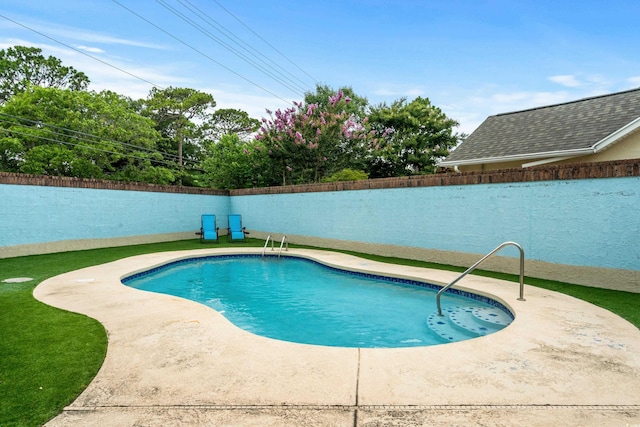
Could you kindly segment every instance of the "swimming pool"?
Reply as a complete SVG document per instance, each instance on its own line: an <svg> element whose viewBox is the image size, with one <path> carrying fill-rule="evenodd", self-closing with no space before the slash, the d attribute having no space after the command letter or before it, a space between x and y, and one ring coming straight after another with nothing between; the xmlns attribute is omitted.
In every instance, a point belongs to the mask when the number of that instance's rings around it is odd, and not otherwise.
<svg viewBox="0 0 640 427"><path fill-rule="evenodd" d="M428 283L336 269L305 258L288 256L281 257L250 255L218 255L178 260L122 279L123 283L133 288L183 297L206 305L221 313L236 326L256 334L285 341L328 346L372 348L409 347L434 345L473 338L501 330L513 320L513 315L499 302L485 297L455 290L446 293L443 299L443 306L446 316L440 318L435 312L435 295L439 287Z"/></svg>

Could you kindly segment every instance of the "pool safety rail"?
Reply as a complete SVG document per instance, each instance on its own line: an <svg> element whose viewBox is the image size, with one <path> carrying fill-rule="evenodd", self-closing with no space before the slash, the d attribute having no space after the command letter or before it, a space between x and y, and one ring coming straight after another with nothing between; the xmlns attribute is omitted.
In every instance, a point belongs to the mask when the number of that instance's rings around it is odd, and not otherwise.
<svg viewBox="0 0 640 427"><path fill-rule="evenodd" d="M268 235L265 241L265 242L262 253L262 257L264 258L266 250L268 246L269 241L271 241L271 251L274 251L274 240L271 235ZM285 251L288 251L288 243L286 240L286 236L283 235L280 245L278 253L278 258L280 258L283 249L283 247Z"/></svg>
<svg viewBox="0 0 640 427"><path fill-rule="evenodd" d="M271 235L268 235L265 241L265 242L262 253L262 258L264 258L267 247L270 240L271 240L272 246L271 250L273 251L273 240L271 237Z"/></svg>
<svg viewBox="0 0 640 427"><path fill-rule="evenodd" d="M518 301L525 301L524 296L524 250L517 242L508 241L503 243L479 260L454 280L444 287L438 292L436 297L438 314L439 316L443 316L441 305L441 295L461 279L474 270L483 262L506 246L513 246L517 247L520 253L519 294Z"/></svg>

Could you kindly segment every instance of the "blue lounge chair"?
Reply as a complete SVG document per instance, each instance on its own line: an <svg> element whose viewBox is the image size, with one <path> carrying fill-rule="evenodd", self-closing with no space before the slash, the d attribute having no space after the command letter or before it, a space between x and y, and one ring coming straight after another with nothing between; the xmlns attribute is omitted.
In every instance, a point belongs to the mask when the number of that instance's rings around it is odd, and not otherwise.
<svg viewBox="0 0 640 427"><path fill-rule="evenodd" d="M203 214L201 217L201 228L199 234L201 243L208 241L213 241L218 242L218 231L219 229L216 225L216 219L215 215L211 214Z"/></svg>
<svg viewBox="0 0 640 427"><path fill-rule="evenodd" d="M245 227L242 226L242 222L241 215L235 214L230 214L228 217L228 226L227 241L233 242L234 241L245 241L245 236L249 233L245 231Z"/></svg>

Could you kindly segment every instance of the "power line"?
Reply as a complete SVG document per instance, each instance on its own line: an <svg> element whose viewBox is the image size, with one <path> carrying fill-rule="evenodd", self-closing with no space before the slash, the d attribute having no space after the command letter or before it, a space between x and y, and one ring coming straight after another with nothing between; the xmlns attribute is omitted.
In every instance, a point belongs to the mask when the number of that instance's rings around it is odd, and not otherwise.
<svg viewBox="0 0 640 427"><path fill-rule="evenodd" d="M249 64L258 70L271 78L298 95L302 94L305 88L301 87L293 82L283 80L283 78L274 74L262 66L258 64L246 55L208 31L190 18L162 0L155 0L163 7L209 38ZM250 55L255 56L249 52Z"/></svg>
<svg viewBox="0 0 640 427"><path fill-rule="evenodd" d="M285 102L290 104L292 102L279 96L228 67L208 55L160 27L124 5L116 0L112 0L113 2L154 27L180 43L186 46L206 58L256 87Z"/></svg>
<svg viewBox="0 0 640 427"><path fill-rule="evenodd" d="M170 163L171 160L177 161L177 156L173 154L163 152L151 148L138 146L118 141L102 138L96 135L48 124L38 121L0 113L0 116L6 116L29 122L36 124L35 128L51 128L50 131L56 138L50 138L40 135L22 132L14 129L0 128L6 133L13 133L38 139L69 145L83 147L102 152L119 155L126 157L150 161L175 167L175 163ZM109 143L126 146L128 150L146 151L149 154L157 154L170 161L165 161L151 158L141 157L125 152L116 152L89 145L81 144L77 144L59 139L61 137L74 139L89 144L104 144ZM32 127L0 117L0 121L21 126L26 129L32 129ZM185 161L197 165L198 161L190 159L185 159ZM70 135L61 131L67 132L81 136ZM88 139L82 136L86 136L93 139Z"/></svg>
<svg viewBox="0 0 640 427"><path fill-rule="evenodd" d="M267 45L289 62L310 78L316 85L319 81L304 70L275 47L257 33L241 20L228 10L216 0L213 0L216 4L228 14L236 20Z"/></svg>
<svg viewBox="0 0 640 427"><path fill-rule="evenodd" d="M196 6L188 0L176 0L178 2L208 24L226 37L231 41L243 49L251 54L251 50L253 56L271 69L286 78L297 80L302 86L295 84L304 90L308 88L308 84L285 68L280 65L276 62L268 57L259 50L250 45L218 22L205 12Z"/></svg>
<svg viewBox="0 0 640 427"><path fill-rule="evenodd" d="M151 85L159 89L163 89L163 87L157 85L145 79L120 68L109 63L72 46L58 40L34 29L30 27L5 16L0 13L0 17L1 17L13 23L37 34L77 52L110 67L128 75Z"/></svg>
<svg viewBox="0 0 640 427"><path fill-rule="evenodd" d="M90 145L79 144L61 140L38 135L31 134L11 129L0 128L0 132L1 131L8 134L15 134L25 136L56 143L68 145L76 147L81 147L100 152L111 154L119 155L123 155L123 153L112 151L90 146ZM149 161L175 167L175 164L159 160L143 157L136 156L131 154L125 154L124 157L136 159Z"/></svg>
<svg viewBox="0 0 640 427"><path fill-rule="evenodd" d="M116 0L112 1L139 18L196 52L218 65L251 84L263 91L289 104L293 101L283 98L221 63L210 56L155 24ZM163 87L101 59L35 29L8 17L0 13L0 17L30 31L92 59L118 71L144 82L152 86L162 90ZM229 14L241 23L264 42L308 76L315 81L312 77L292 61L252 30L246 25L217 2L215 2ZM297 91L289 87L286 83L271 75L271 77L278 81L290 90ZM305 88L294 83L289 83L298 86L298 90L304 90ZM290 73L296 79L301 82L301 80ZM202 16L198 15L202 19L206 21ZM183 6L185 4L178 0ZM209 21L216 22L210 18ZM233 36L240 40L237 36ZM209 22L209 25L214 25ZM283 68L276 64L278 67Z"/></svg>
<svg viewBox="0 0 640 427"><path fill-rule="evenodd" d="M87 142L104 143L106 142L118 144L138 150L143 151L147 151L153 154L159 154L164 157L175 158L177 161L177 155L161 152L152 148L140 146L124 142L103 138L97 135L49 124L39 121L0 112L0 116L8 117L30 123L38 127L45 127L55 129L55 133L62 136L73 137ZM19 125L24 127L28 127L20 123L16 123L0 117L0 121ZM72 136L58 131L67 132L73 134ZM74 135L80 135L82 137L76 137ZM92 139L82 138L87 137Z"/></svg>

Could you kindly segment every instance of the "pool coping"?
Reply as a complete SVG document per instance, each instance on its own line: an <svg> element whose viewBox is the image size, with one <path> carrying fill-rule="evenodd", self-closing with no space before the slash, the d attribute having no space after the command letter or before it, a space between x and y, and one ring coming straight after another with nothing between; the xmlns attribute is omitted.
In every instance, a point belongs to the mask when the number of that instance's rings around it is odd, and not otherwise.
<svg viewBox="0 0 640 427"><path fill-rule="evenodd" d="M93 317L104 325L110 341L103 366L84 392L47 425L56 426L101 424L105 425L172 424L186 420L192 425L297 425L302 419L308 425L420 424L449 425L454 421L488 420L495 425L552 423L570 425L620 425L640 423L640 331L619 316L573 297L525 285L525 301L517 301L519 284L475 275L466 276L456 287L496 299L516 314L512 325L494 334L466 341L435 346L392 349L339 348L290 343L257 336L237 328L216 311L197 303L171 296L132 289L119 282L122 277L181 258L222 254L261 254L261 248L214 248L140 255L59 275L44 281L34 289L34 296L47 304ZM290 249L286 254L310 258L333 267L444 284L456 278L459 273L376 262L341 253L304 249Z"/></svg>

